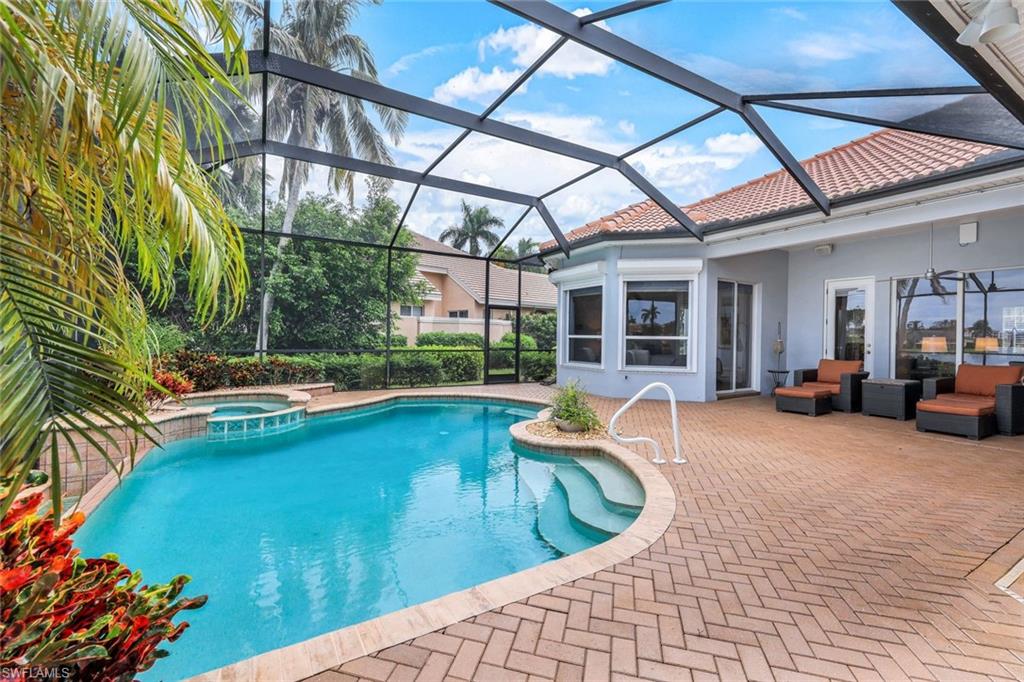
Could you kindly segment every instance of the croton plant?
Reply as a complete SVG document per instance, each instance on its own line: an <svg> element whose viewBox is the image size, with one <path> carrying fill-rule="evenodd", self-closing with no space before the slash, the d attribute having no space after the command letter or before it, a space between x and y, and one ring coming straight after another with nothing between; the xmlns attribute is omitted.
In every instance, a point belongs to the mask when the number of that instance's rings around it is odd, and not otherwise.
<svg viewBox="0 0 1024 682"><path fill-rule="evenodd" d="M52 515L39 512L44 496L37 492L15 502L0 522L0 668L10 678L32 679L40 668L62 667L71 679L117 681L133 679L136 673L148 669L167 652L159 648L162 642L176 640L188 625L184 622L173 624L172 619L183 610L200 608L207 597L181 598L181 591L190 578L179 575L166 584L142 585L142 573L131 571L112 554L93 559L82 558L70 539L86 518L80 512L72 514L56 528Z"/></svg>

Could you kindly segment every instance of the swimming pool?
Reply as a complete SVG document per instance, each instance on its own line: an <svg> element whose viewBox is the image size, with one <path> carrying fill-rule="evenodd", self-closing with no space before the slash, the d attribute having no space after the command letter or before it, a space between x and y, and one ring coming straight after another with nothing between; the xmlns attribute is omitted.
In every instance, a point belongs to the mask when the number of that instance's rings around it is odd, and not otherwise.
<svg viewBox="0 0 1024 682"><path fill-rule="evenodd" d="M508 428L536 412L499 403L418 401L394 403L350 413L309 418L297 430L252 440L213 442L202 438L178 441L148 455L90 517L77 537L86 556L115 551L130 567L142 570L147 581L167 580L177 573L191 574L190 593L210 596L205 608L185 615L192 626L145 678L166 680L186 677L534 566L595 545L628 527L644 502L641 489L628 475L607 462L542 455L512 445Z"/></svg>

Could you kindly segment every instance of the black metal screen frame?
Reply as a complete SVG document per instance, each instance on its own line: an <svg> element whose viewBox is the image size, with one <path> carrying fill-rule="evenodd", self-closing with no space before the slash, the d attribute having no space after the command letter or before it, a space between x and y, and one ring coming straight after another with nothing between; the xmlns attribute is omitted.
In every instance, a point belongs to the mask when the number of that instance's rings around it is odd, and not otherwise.
<svg viewBox="0 0 1024 682"><path fill-rule="evenodd" d="M986 131L952 130L939 132L907 122L883 120L801 105L802 100L989 94L1024 125L1024 102L974 51L954 45L950 28L927 2L891 1L981 85L759 94L742 94L693 72L597 25L600 21L661 4L668 0L633 0L579 17L545 0L489 0L492 4L557 34L557 40L479 115L332 70L306 63L271 51L271 0L263 0L262 46L247 52L249 73L262 75L260 139L236 140L222 148L196 148L191 153L202 165L215 166L248 157L260 157L263 183L259 230L242 230L263 240L278 233L267 230L266 157L270 155L412 184L414 189L388 244L374 244L328 237L288 234L289 239L326 241L347 246L387 250L385 349L268 349L265 338L255 352L288 354L300 352L383 353L386 359L385 385L390 385L392 352L415 352L391 347L391 310L393 303L392 260L394 252L437 253L396 243L422 186L523 206L523 212L486 256L445 252L445 256L481 261L485 269L484 321L484 368L489 367L490 341L489 325L491 265L500 263L518 269L515 360L517 382L520 376L523 265L544 262L534 253L511 259L500 258L498 251L532 211L544 222L559 250L568 259L572 248L544 200L602 170L613 169L678 223L655 235L675 234L703 242L705 230L627 161L630 156L728 110L737 114L812 201L811 209L828 216L833 204L755 109L755 104L817 116L993 144ZM494 119L490 116L563 46L572 41L708 102L710 109L618 156ZM421 172L267 139L268 79L271 74L461 128L461 133ZM537 196L437 175L433 170L473 132L589 163L592 168ZM265 244L260 245L261 274L266 275ZM714 233L741 226L712 225ZM253 349L229 349L226 353L253 353ZM266 287L265 276L260 276L261 297ZM224 56L215 54L223 65Z"/></svg>

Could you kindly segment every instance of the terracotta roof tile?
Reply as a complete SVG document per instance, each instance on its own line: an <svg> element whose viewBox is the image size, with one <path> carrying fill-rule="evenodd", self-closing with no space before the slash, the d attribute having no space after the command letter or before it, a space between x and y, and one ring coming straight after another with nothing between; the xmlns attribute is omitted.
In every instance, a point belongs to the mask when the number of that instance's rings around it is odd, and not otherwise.
<svg viewBox="0 0 1024 682"><path fill-rule="evenodd" d="M986 156L1004 150L1000 147L892 129L883 129L800 162L811 177L832 200L962 168ZM794 180L783 169L724 191L682 208L698 224L734 222L810 205L811 201ZM570 241L578 241L601 233L618 232L656 232L678 227L677 222L651 201L647 200L627 207L573 230L566 235ZM543 244L543 249L554 247L554 241Z"/></svg>

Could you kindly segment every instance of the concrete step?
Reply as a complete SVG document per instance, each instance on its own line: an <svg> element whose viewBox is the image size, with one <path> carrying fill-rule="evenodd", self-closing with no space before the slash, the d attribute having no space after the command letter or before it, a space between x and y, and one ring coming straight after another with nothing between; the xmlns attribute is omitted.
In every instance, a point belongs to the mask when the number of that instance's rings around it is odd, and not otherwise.
<svg viewBox="0 0 1024 682"><path fill-rule="evenodd" d="M561 464L554 467L555 479L565 492L568 503L569 514L579 523L591 529L614 535L623 531L631 524L635 516L614 511L607 506L601 493L594 480L581 468Z"/></svg>
<svg viewBox="0 0 1024 682"><path fill-rule="evenodd" d="M645 498L642 486L619 466L603 457L575 457L574 460L590 474L600 487L602 493L607 501L626 510L638 512L642 509Z"/></svg>

